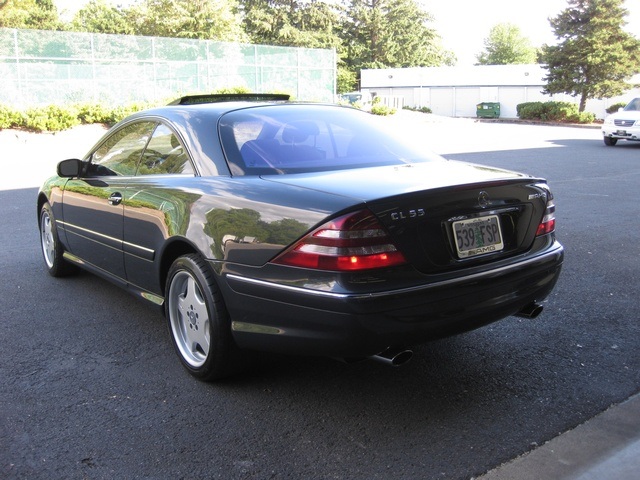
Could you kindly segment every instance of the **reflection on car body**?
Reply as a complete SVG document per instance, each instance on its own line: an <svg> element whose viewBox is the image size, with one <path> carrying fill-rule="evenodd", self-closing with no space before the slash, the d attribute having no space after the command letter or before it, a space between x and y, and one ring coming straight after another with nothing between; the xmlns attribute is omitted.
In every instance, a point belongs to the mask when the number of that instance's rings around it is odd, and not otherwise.
<svg viewBox="0 0 640 480"><path fill-rule="evenodd" d="M408 346L473 329L514 314L535 316L558 279L564 251L555 238L555 204L545 180L500 169L449 161L428 152L423 143L392 136L375 117L357 110L333 105L301 104L265 97L213 99L203 96L135 114L113 127L83 159L60 162L57 175L46 181L39 192L38 207L42 249L47 269L54 276L66 275L79 266L99 275L164 308L171 337L183 366L199 379L212 380L233 374L246 365L247 352L254 350L360 359L383 354L393 365L408 359Z"/></svg>

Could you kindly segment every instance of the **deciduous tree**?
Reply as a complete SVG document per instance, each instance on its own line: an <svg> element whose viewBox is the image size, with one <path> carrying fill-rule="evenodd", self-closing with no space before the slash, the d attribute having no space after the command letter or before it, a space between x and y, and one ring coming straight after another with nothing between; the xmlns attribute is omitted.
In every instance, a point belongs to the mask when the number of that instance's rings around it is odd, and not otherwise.
<svg viewBox="0 0 640 480"><path fill-rule="evenodd" d="M124 34L133 34L134 30L133 25L129 18L125 9L116 6L103 0L92 0L76 13L71 23L72 30L97 33Z"/></svg>
<svg viewBox="0 0 640 480"><path fill-rule="evenodd" d="M485 48L484 51L477 55L478 64L483 65L529 64L537 62L537 52L528 39L522 35L520 28L512 24L505 23L495 25L491 29L489 35L484 41Z"/></svg>
<svg viewBox="0 0 640 480"><path fill-rule="evenodd" d="M62 28L57 9L51 0L6 0L0 4L0 27L15 28L50 30L58 30Z"/></svg>

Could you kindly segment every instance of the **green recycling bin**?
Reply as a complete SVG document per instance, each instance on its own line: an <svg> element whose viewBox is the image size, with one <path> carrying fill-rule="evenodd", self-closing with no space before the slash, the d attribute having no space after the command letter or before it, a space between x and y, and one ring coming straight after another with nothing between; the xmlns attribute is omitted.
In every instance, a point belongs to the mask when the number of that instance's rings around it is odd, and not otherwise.
<svg viewBox="0 0 640 480"><path fill-rule="evenodd" d="M477 104L477 117L488 118L498 118L500 115L500 103L496 102L484 102Z"/></svg>

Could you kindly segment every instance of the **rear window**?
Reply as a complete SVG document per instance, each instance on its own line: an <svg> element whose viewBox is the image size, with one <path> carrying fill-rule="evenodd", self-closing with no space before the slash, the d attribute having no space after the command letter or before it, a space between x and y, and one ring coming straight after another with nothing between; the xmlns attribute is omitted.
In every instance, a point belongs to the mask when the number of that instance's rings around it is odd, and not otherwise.
<svg viewBox="0 0 640 480"><path fill-rule="evenodd" d="M301 105L281 105L250 108L227 113L221 119L219 125L223 148L233 175L284 174L358 168L372 166L395 165L431 161L439 157L405 139L401 139L388 132L388 125L383 125L380 119L359 110L335 106Z"/></svg>

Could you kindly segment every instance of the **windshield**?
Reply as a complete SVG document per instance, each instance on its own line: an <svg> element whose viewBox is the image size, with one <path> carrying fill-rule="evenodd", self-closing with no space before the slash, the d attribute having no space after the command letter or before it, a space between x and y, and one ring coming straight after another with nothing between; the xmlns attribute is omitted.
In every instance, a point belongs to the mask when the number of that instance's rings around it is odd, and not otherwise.
<svg viewBox="0 0 640 480"><path fill-rule="evenodd" d="M233 175L252 175L312 172L386 165L397 165L432 161L441 158L422 147L414 144L406 139L400 139L389 132L390 123L383 123L381 119L359 110L335 106L303 105L279 105L249 108L228 113L221 118L219 126L223 148Z"/></svg>
<svg viewBox="0 0 640 480"><path fill-rule="evenodd" d="M640 97L636 98L630 102L630 103L625 106L624 111L640 111Z"/></svg>

